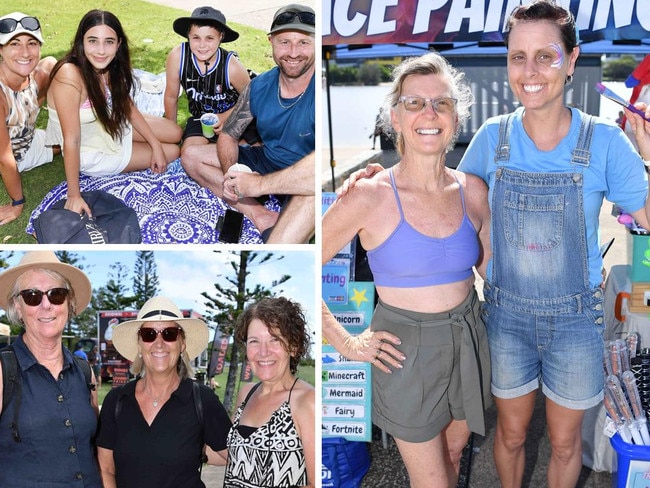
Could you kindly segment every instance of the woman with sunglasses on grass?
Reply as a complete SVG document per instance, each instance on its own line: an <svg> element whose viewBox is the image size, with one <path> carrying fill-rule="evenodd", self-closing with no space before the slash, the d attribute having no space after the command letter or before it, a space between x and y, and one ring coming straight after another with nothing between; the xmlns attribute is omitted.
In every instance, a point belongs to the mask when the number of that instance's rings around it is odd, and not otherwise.
<svg viewBox="0 0 650 488"><path fill-rule="evenodd" d="M328 209L322 223L322 264L326 263L356 235L367 252L379 299L370 328L358 336L350 336L323 304L323 335L344 357L372 363L373 423L394 437L414 488L456 487L461 453L472 431L485 435L484 410L489 400L489 357L485 327L479 316L479 302L474 286L473 266L483 273L489 254L489 218L486 185L477 177L461 173L445 166L446 155L456 140L460 127L469 115L471 92L461 73L453 68L438 54L432 53L404 61L394 71L392 88L387 97L384 113L389 116L392 129L398 135L397 147L402 159L393 167L370 179L363 179Z"/></svg>
<svg viewBox="0 0 650 488"><path fill-rule="evenodd" d="M127 38L120 22L115 15L108 11L92 10L82 18L72 44L72 50L54 66L47 98L49 118L47 129L48 142L62 146L66 178L68 186L65 208L74 212L91 214L89 206L82 198L79 182L80 173L92 176L107 176L150 168L153 173L165 173L167 164L179 157L178 143L182 132L179 126L167 119L142 114L135 105L131 97L134 82Z"/></svg>
<svg viewBox="0 0 650 488"><path fill-rule="evenodd" d="M86 275L76 267L60 262L52 251L26 252L19 264L0 274L0 305L11 323L21 324L24 330L11 346L14 352L19 379L13 383L12 395L7 404L0 404L0 487L62 486L83 488L101 488L102 484L93 445L97 422L97 393L88 383L80 365L63 345L62 338L65 327L69 320L83 311L90 301L92 292L91 285ZM3 398L4 382L0 381L0 398ZM0 367L0 380L7 372Z"/></svg>
<svg viewBox="0 0 650 488"><path fill-rule="evenodd" d="M194 383L191 363L208 345L208 330L205 322L197 318L186 318L172 301L163 297L153 297L144 304L135 320L124 322L115 327L112 340L117 351L132 363L131 370L136 379L108 393L102 405L97 443L99 460L104 488L204 488L200 473L204 455L217 464L224 464L226 457L226 437L231 426L229 417L216 395L207 386Z"/></svg>
<svg viewBox="0 0 650 488"><path fill-rule="evenodd" d="M0 174L10 201L9 204L0 205L0 226L19 218L24 208L25 200L20 173L52 161L54 154L59 152L59 148L45 147L45 131L36 128L36 120L42 103L45 99L50 73L56 61L52 56L41 59L41 48L43 41L40 24L37 18L19 12L15 12L0 17L0 56L3 60L0 64Z"/></svg>

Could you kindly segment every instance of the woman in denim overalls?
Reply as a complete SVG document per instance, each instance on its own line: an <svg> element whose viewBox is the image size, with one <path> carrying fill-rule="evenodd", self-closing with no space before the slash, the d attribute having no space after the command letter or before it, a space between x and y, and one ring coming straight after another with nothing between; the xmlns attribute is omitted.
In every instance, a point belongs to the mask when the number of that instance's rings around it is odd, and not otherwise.
<svg viewBox="0 0 650 488"><path fill-rule="evenodd" d="M574 19L569 11L546 0L515 8L508 21L508 74L511 88L523 106L513 113L488 120L475 135L458 169L481 176L490 188L489 200L492 212L492 259L486 272L484 317L488 330L492 367L492 389L498 410L494 455L502 487L521 486L525 460L524 445L540 382L546 401L546 413L552 452L547 476L550 487L574 487L581 471L581 428L584 411L600 402L603 396L602 339L604 328L598 226L600 208L604 197L630 212L639 223L649 229L646 205L647 181L642 160L614 122L597 119L564 105L564 86L571 84L579 51ZM642 154L650 158L650 143L642 142ZM635 127L643 122L636 116Z"/></svg>

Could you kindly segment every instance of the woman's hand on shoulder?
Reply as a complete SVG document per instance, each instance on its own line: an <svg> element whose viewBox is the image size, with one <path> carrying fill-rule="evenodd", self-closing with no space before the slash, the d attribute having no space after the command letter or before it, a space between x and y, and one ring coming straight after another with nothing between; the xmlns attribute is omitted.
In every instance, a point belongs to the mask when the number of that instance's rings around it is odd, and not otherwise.
<svg viewBox="0 0 650 488"><path fill-rule="evenodd" d="M383 166L377 163L370 163L364 168L356 171L349 175L337 191L338 198L340 198L348 193L351 189L355 187L357 181L366 178L372 178L376 174L384 170Z"/></svg>

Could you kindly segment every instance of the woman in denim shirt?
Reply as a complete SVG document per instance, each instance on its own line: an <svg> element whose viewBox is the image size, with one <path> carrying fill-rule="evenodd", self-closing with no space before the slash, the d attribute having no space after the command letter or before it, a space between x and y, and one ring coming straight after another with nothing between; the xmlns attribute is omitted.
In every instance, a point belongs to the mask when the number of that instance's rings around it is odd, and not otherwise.
<svg viewBox="0 0 650 488"><path fill-rule="evenodd" d="M83 311L90 301L92 290L87 276L76 267L60 262L52 251L26 252L19 264L0 274L0 306L7 314L9 321L24 326L24 331L11 346L15 352L20 388L15 384L10 403L0 406L0 487L25 488L37 486L41 488L98 488L102 486L93 445L97 422L97 392L90 390L82 370L70 351L63 346L62 335L68 320ZM4 383L0 382L0 395ZM0 369L0 378L5 373Z"/></svg>

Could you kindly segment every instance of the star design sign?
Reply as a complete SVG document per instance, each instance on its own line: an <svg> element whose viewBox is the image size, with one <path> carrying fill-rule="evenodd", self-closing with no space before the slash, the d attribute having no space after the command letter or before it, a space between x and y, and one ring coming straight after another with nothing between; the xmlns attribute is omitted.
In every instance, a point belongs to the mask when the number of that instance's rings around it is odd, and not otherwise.
<svg viewBox="0 0 650 488"><path fill-rule="evenodd" d="M355 302L357 308L360 308L362 302L368 302L369 300L366 296L366 289L360 290L353 288L353 294L351 298L350 296L349 301L354 302Z"/></svg>

